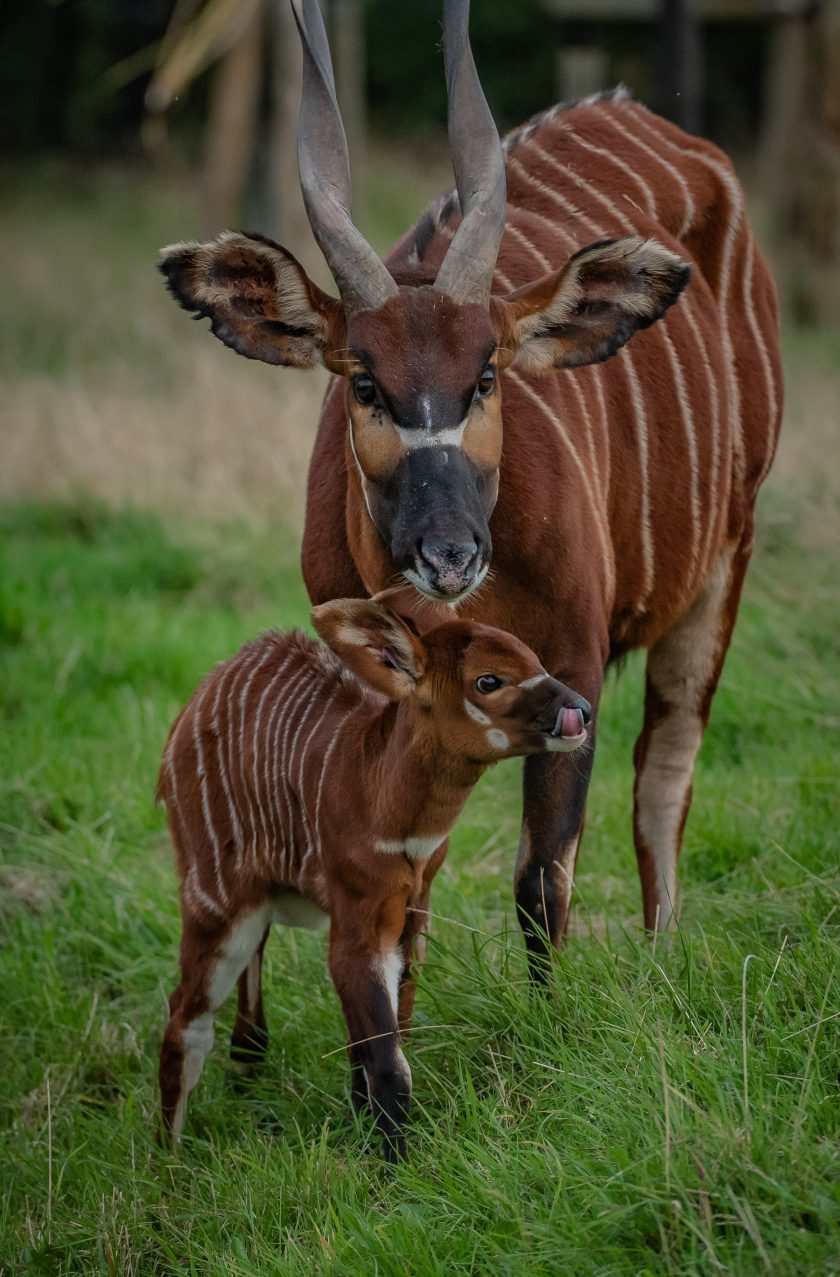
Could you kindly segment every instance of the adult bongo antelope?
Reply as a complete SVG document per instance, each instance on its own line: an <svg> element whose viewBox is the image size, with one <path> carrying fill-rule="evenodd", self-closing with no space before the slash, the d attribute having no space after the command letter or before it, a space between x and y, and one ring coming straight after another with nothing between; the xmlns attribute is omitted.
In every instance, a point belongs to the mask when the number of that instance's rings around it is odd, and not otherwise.
<svg viewBox="0 0 840 1277"><path fill-rule="evenodd" d="M212 670L175 722L164 752L157 793L165 802L181 880L181 981L171 998L159 1069L164 1130L180 1136L188 1100L213 1040L215 1014L238 982L238 1013L232 1036L233 1057L247 1061L265 1050L267 1036L261 996L262 954L271 923L329 927L329 965L348 1027L353 1101L357 1111L370 1100L389 1160L402 1153L412 1076L398 1041L412 1015L416 942L427 921L431 883L445 856L448 833L482 771L503 757L577 751L586 739L591 706L545 672L535 654L511 634L450 617L421 637L386 597L335 601L316 608L312 619L327 648L300 634L267 633Z"/></svg>
<svg viewBox="0 0 840 1277"><path fill-rule="evenodd" d="M305 54L299 152L302 187L313 231L339 288L340 301L321 292L286 250L261 237L225 232L212 242L165 249L161 268L177 301L210 323L218 338L248 357L303 368L322 363L335 375L326 397L310 471L302 569L312 601L377 591L401 575L425 596L457 605L459 614L514 631L537 652L547 668L598 705L606 665L633 647L648 649L644 723L635 751L634 832L647 928L664 928L672 918L677 896L677 863L696 757L731 634L753 541L755 498L773 457L780 417L781 384L775 291L746 219L741 189L724 154L650 113L620 90L546 112L500 142L471 59L467 0L444 2L444 54L449 103L449 133L457 190L435 203L382 263L350 221L348 162L325 33L316 0L293 0ZM533 970L539 976L545 936L560 944L566 927L592 759L529 758L524 770L524 818L515 875L516 899Z"/></svg>

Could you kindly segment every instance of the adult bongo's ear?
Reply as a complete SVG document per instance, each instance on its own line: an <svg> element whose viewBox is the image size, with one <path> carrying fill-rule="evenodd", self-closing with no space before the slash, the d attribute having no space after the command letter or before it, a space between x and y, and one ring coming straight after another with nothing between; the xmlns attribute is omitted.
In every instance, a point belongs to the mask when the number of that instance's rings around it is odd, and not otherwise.
<svg viewBox="0 0 840 1277"><path fill-rule="evenodd" d="M502 332L499 345L515 351L511 364L531 373L547 372L553 368L569 368L604 361L617 352L636 332L657 321L677 299L690 278L690 264L655 240L629 237L593 244L574 254L563 268L490 303Z"/></svg>
<svg viewBox="0 0 840 1277"><path fill-rule="evenodd" d="M271 364L310 368L324 361L325 352L344 346L344 312L341 302L325 293L309 277L291 253L264 237L225 230L215 240L203 243L187 242L164 247L159 267L175 300L196 318L209 317L213 334L239 354Z"/></svg>
<svg viewBox="0 0 840 1277"><path fill-rule="evenodd" d="M319 635L353 673L369 686L392 700L402 699L412 694L425 668L426 648L418 634L390 609L373 600L350 599L333 601L313 608L312 621Z"/></svg>

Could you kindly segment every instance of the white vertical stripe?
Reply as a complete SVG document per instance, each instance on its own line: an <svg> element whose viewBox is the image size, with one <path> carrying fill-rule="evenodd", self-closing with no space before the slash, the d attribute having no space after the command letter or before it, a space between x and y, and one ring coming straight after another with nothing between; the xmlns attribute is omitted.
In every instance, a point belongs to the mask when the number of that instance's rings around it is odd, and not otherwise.
<svg viewBox="0 0 840 1277"><path fill-rule="evenodd" d="M692 565L696 573L699 565L700 520L698 451L693 413L687 391L683 369L677 354L672 336L665 325L660 325L657 329L664 338L677 395L687 447L689 463L690 503L692 525L691 530L691 553Z"/></svg>
<svg viewBox="0 0 840 1277"><path fill-rule="evenodd" d="M720 413L720 400L717 382L712 370L701 328L694 313L693 298L689 296L684 299L683 313L691 329L693 338L706 375L706 384L711 410L709 481L709 493L705 535L703 540L702 565L705 572L712 550L713 536L720 519L719 498L720 433L721 426Z"/></svg>
<svg viewBox="0 0 840 1277"><path fill-rule="evenodd" d="M764 481L771 465L775 450L775 432L779 409L773 372L766 343L757 321L753 303L753 286L754 280L755 246L751 233L748 237L748 263L743 275L743 299L754 340L762 364L767 390L768 418L767 440L765 446L765 457L758 479L758 487Z"/></svg>
<svg viewBox="0 0 840 1277"><path fill-rule="evenodd" d="M306 849L300 865L301 870L308 859L313 847L313 831L304 791L304 771L306 760L312 741L317 735L333 705L336 693L341 681L336 679L336 683L325 698L321 713L310 732L301 750L297 781L297 791L300 801L300 807L306 839Z"/></svg>
<svg viewBox="0 0 840 1277"><path fill-rule="evenodd" d="M511 210L506 219L505 230L515 238L528 250L538 263L544 273L552 273L552 265L539 249L514 223L513 216L516 210Z"/></svg>
<svg viewBox="0 0 840 1277"><path fill-rule="evenodd" d="M211 715L211 724L216 743L217 766L228 807L228 812L232 829L237 858L237 867L241 864L242 842L242 829L231 791L225 758L219 721L219 710L222 692L226 682L232 684L238 669L235 658L215 674L217 687Z"/></svg>
<svg viewBox="0 0 840 1277"><path fill-rule="evenodd" d="M566 370L566 381L571 387L577 402L586 437L589 452L591 469L595 488L600 492L601 512L606 526L608 526L608 515L607 496L600 471L593 424L588 408L585 395L579 381L579 373L578 369Z"/></svg>
<svg viewBox="0 0 840 1277"><path fill-rule="evenodd" d="M227 905L229 897L223 879L220 844L210 810L206 770L203 751L200 738L203 725L202 710L209 687L209 680L206 680L193 704L192 717L193 739L196 754L202 813L212 847L215 878L220 900Z"/></svg>
<svg viewBox="0 0 840 1277"><path fill-rule="evenodd" d="M684 203L684 218L676 237L682 240L688 233L697 214L689 186L684 176L677 167L668 163L664 157L643 141L633 132L623 127L616 112L609 112L605 117L625 140L642 151L653 160L676 181L680 188Z"/></svg>
<svg viewBox="0 0 840 1277"><path fill-rule="evenodd" d="M572 128L571 124L564 120L558 120L557 127L579 146L589 152L606 158L634 182L641 193L646 205L646 213L653 220L659 220L654 198L651 190L635 170L618 155L606 148L597 145L585 139Z"/></svg>
<svg viewBox="0 0 840 1277"><path fill-rule="evenodd" d="M590 477L574 443L545 399L536 393L528 382L516 370L508 370L506 375L514 379L534 404L540 408L557 432L567 449L580 475L593 511L596 531L601 544L604 569L605 586L611 597L615 588L615 582L613 574L613 557L608 532L605 526L599 501L593 489Z"/></svg>
<svg viewBox="0 0 840 1277"><path fill-rule="evenodd" d="M193 861L184 880L184 889L190 896L195 904L219 917L225 917L225 912L213 898L208 895L201 886L198 877L196 865Z"/></svg>
<svg viewBox="0 0 840 1277"><path fill-rule="evenodd" d="M598 402L599 422L603 438L605 462L604 466L603 485L605 512L609 513L609 496L611 477L611 442L608 411L604 392L601 371L602 365L589 365L579 370L580 374L588 376L594 388Z"/></svg>
<svg viewBox="0 0 840 1277"><path fill-rule="evenodd" d="M234 709L248 674L265 658L265 650L254 644L249 650L240 652L235 661L234 675L230 681L226 702L226 753L229 778L236 776L241 779L242 765L241 755L237 755L234 740ZM235 861L236 871L241 871L248 847L248 841L252 834L248 824L248 816L244 809L248 796L243 794L240 787L239 798L234 800L240 823L241 844L237 849Z"/></svg>
<svg viewBox="0 0 840 1277"><path fill-rule="evenodd" d="M642 575L641 592L635 606L638 613L644 611L652 591L654 580L654 549L650 511L648 436L646 409L634 362L626 357L627 346L619 351L617 357L624 368L633 405L640 469L640 540L642 552Z"/></svg>
<svg viewBox="0 0 840 1277"><path fill-rule="evenodd" d="M285 672L293 654L290 651L280 664L265 686L258 702L253 722L252 741L252 769L253 789L256 811L262 826L265 848L272 842L267 823L264 797L261 793L259 778L260 750L260 732L264 707L274 689L275 685ZM258 858L257 845L257 837L253 851L255 865Z"/></svg>
<svg viewBox="0 0 840 1277"><path fill-rule="evenodd" d="M240 720L239 727L239 769L243 784L243 790L249 811L250 831L253 853L256 857L256 846L258 838L257 815L254 798L246 778L245 729L249 714L248 700L251 686L257 674L262 670L274 653L272 645L267 645L262 651L259 658L252 666L243 685L239 697Z"/></svg>
<svg viewBox="0 0 840 1277"><path fill-rule="evenodd" d="M322 848L320 826L321 800L324 781L328 770L330 759L343 730L353 715L348 714L341 718L324 753L320 775L316 791L314 810L315 838L314 839L316 856L320 859L322 855ZM304 869L305 859L301 866L301 871Z"/></svg>
<svg viewBox="0 0 840 1277"><path fill-rule="evenodd" d="M684 372L672 337L666 325L657 325L657 332L665 343L682 416L682 420L688 451L690 475L690 496L692 519L692 560L696 570L701 564L700 545L700 528L702 516L699 498L699 464L696 431L690 398L687 391ZM625 172L633 173L620 158L605 148L594 148ZM711 505L704 540L706 545L714 521L715 507ZM649 207L654 208L651 192L638 176L634 175L640 187L645 192ZM699 336L695 318L690 314L689 321L696 341ZM681 302L683 313L689 312L688 298L683 298ZM620 218L629 231L634 229L627 218ZM715 407L713 433L718 429L717 409ZM717 449L718 442L715 438L713 447ZM611 114L610 119L615 124L615 119ZM708 373L708 362L706 358L705 362ZM716 401L716 387L714 391Z"/></svg>
<svg viewBox="0 0 840 1277"><path fill-rule="evenodd" d="M735 450L735 466L738 477L743 478L743 448L740 406L740 390L736 370L734 348L730 333L729 300L733 254L743 212L742 196L737 181L729 171L709 156L689 146L678 147L654 127L638 107L633 113L633 120L664 146L680 156L694 159L714 173L725 188L729 197L729 207L718 284L718 301L721 320L721 331L727 363L727 382L729 393L729 405Z"/></svg>
<svg viewBox="0 0 840 1277"><path fill-rule="evenodd" d="M282 727L282 740L278 741L281 729L276 732L274 745L275 775L279 780L276 798L281 825L289 831L284 837L282 866L285 873L292 860L295 838L295 802L290 783L290 769L292 749L306 715L299 717L299 710L308 697L310 701L308 713L312 704L311 694L317 685L317 679L311 666L307 665L290 704ZM289 732L294 723L294 733L290 740Z"/></svg>
<svg viewBox="0 0 840 1277"><path fill-rule="evenodd" d="M273 848L282 851L285 837L277 789L272 783L269 769L274 765L275 757L276 735L285 716L290 712L293 691L302 670L292 673L285 685L272 698L260 744L262 754L264 782L257 795L258 805L262 811L267 812L271 825L271 840L264 845L262 853L267 864ZM288 669L296 652L292 650L288 653L278 674ZM255 843L253 854L254 869L258 871L259 863L258 849Z"/></svg>
<svg viewBox="0 0 840 1277"><path fill-rule="evenodd" d="M636 604L637 612L643 611L652 591L654 580L654 548L650 508L650 490L648 428L647 417L639 379L631 352L625 345L618 353L626 372L634 410L640 469L640 536L643 571L641 595ZM593 234L601 236L606 234L605 229L587 214L577 213ZM609 203L580 178L574 177L574 181L609 208ZM566 173L563 167L534 142L529 142L528 146L533 148L557 168ZM621 214L616 214L619 220L633 232L634 226Z"/></svg>
<svg viewBox="0 0 840 1277"><path fill-rule="evenodd" d="M282 868L286 858L289 841L294 835L293 822L287 827L288 802L285 791L285 752L278 744L281 732L288 730L298 706L307 692L311 679L312 669L304 660L290 675L272 707L262 738L264 786L259 793L259 801L262 808L267 809L272 823L272 836L265 844L263 857L266 867L270 867L272 850L276 850L276 867ZM258 857L255 852L254 863L258 865ZM298 650L294 655L301 655Z"/></svg>

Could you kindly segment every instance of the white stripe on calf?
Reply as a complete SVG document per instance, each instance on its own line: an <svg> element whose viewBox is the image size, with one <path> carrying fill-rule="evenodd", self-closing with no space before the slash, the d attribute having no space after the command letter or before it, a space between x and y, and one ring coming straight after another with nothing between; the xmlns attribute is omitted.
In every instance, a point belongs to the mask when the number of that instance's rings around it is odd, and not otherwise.
<svg viewBox="0 0 840 1277"><path fill-rule="evenodd" d="M529 689L550 678L550 676L545 672L540 673L540 674L532 676L525 680L521 681L518 685L521 689Z"/></svg>
<svg viewBox="0 0 840 1277"><path fill-rule="evenodd" d="M210 810L206 771L201 741L201 731L202 725L200 721L202 707L207 694L209 684L205 682L193 707L193 738L196 754L201 800L201 806L205 824L212 845L216 883L220 899L224 903L228 903L228 894L223 881L220 844Z"/></svg>
<svg viewBox="0 0 840 1277"><path fill-rule="evenodd" d="M272 705L269 699L276 685L283 675L293 655L289 653L279 666L264 688L257 706L252 737L252 765L253 787L255 805L263 831L264 844L266 848L272 843L272 836L269 832L266 814L266 795L261 791L259 773L261 737L260 732L263 710L267 700L271 706L268 718L277 710L277 703ZM257 827L255 819L254 829L255 833L254 860L255 866L258 860L257 851ZM287 688L287 697L290 693Z"/></svg>
<svg viewBox="0 0 840 1277"><path fill-rule="evenodd" d="M256 858L257 828L257 813L253 796L245 777L245 728L248 715L248 695L255 677L268 661L273 651L269 648L262 653L261 658L253 665L243 686L239 697L240 715L239 738L239 764L249 811L250 829L254 855Z"/></svg>
<svg viewBox="0 0 840 1277"><path fill-rule="evenodd" d="M471 702L466 698L464 698L464 707L467 714L474 722L482 726L486 726L490 724L491 718L478 707Z"/></svg>
<svg viewBox="0 0 840 1277"><path fill-rule="evenodd" d="M320 729L333 703L337 689L340 684L337 682L326 698L320 715L301 749L297 780L297 791L300 801L300 807L303 825L306 838L306 849L301 863L305 864L311 852L313 845L313 832L304 792L304 768L310 745Z"/></svg>
<svg viewBox="0 0 840 1277"><path fill-rule="evenodd" d="M222 742L219 720L219 710L222 691L227 679L232 683L237 668L229 664L222 675L217 678L217 689L211 716L211 724L216 743L217 765L228 807L228 811L236 850L236 864L240 866L243 837L241 825L232 794Z"/></svg>
<svg viewBox="0 0 840 1277"><path fill-rule="evenodd" d="M290 675L288 682L279 692L267 716L262 743L264 754L263 764L264 786L259 795L259 801L262 807L267 808L271 821L273 837L272 843L282 858L287 843L286 826L287 802L285 798L285 754L280 753L279 742L281 733L292 720L297 704L306 688L310 669L305 665ZM267 864L271 848L267 843L263 854Z"/></svg>

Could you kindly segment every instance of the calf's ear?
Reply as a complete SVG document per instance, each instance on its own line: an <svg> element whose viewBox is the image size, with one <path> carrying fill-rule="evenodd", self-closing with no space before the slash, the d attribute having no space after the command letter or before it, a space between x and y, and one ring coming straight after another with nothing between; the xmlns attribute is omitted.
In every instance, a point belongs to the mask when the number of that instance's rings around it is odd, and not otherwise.
<svg viewBox="0 0 840 1277"><path fill-rule="evenodd" d="M312 621L319 635L353 673L370 687L394 701L412 695L426 664L426 648L417 633L389 608L373 600L350 599L333 601L313 608Z"/></svg>
<svg viewBox="0 0 840 1277"><path fill-rule="evenodd" d="M604 361L617 352L636 332L658 320L680 295L690 278L690 264L652 238L630 237L596 243L576 252L561 269L490 303L500 331L499 346L513 352L511 364L536 374L556 368L570 368Z"/></svg>
<svg viewBox="0 0 840 1277"><path fill-rule="evenodd" d="M175 244L162 249L159 267L175 300L196 318L209 317L213 334L241 355L271 364L310 368L324 361L329 352L344 346L344 313L341 303L324 292L310 278L292 255L265 237L224 230L214 241Z"/></svg>

